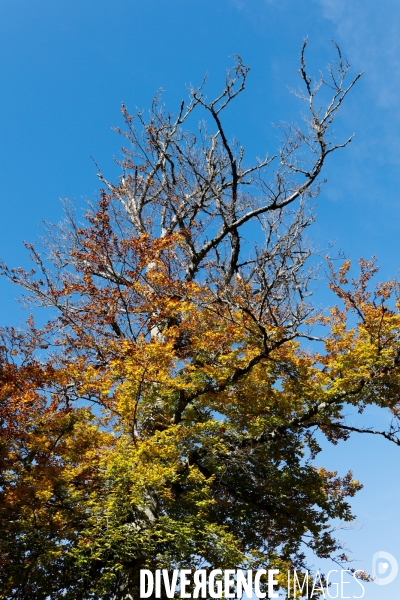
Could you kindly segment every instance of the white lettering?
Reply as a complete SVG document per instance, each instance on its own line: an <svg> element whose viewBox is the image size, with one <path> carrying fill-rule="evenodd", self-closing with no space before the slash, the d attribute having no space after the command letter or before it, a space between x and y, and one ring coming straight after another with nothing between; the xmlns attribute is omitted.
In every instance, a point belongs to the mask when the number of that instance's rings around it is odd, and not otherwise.
<svg viewBox="0 0 400 600"><path fill-rule="evenodd" d="M253 574L252 570L247 570L247 578L245 578L244 570L237 570L237 592L236 596L240 599L243 595L245 593L248 598L251 598L253 593L252 586L252 582Z"/></svg>
<svg viewBox="0 0 400 600"><path fill-rule="evenodd" d="M274 585L278 585L278 580L274 579L274 574L279 574L279 570L268 570L268 598L278 598L279 594L278 593L274 593Z"/></svg>
<svg viewBox="0 0 400 600"><path fill-rule="evenodd" d="M256 596L260 598L264 598L266 597L266 593L262 593L260 590L260 580L261 576L266 574L267 572L266 570L262 569L258 570L255 576L254 583L254 588Z"/></svg>
<svg viewBox="0 0 400 600"><path fill-rule="evenodd" d="M306 587L306 596L308 599L308 595L309 577L308 571L307 569L306 574L304 577L303 582L301 586L297 575L297 571L295 569L294 572L294 591L293 598L296 598L296 582L301 594L303 595L303 589L305 585Z"/></svg>
<svg viewBox="0 0 400 600"><path fill-rule="evenodd" d="M155 598L160 599L161 597L161 574L160 570L156 570L155 573Z"/></svg>
<svg viewBox="0 0 400 600"><path fill-rule="evenodd" d="M207 573L205 569L195 571L194 576L194 581L195 587L193 593L193 598L198 598L201 590L201 598L207 598Z"/></svg>
<svg viewBox="0 0 400 600"><path fill-rule="evenodd" d="M222 581L220 580L215 581L215 577L218 575L222 575L222 570L220 569L215 569L210 572L209 581L209 594L212 598L216 598L218 599L222 597Z"/></svg>
<svg viewBox="0 0 400 600"><path fill-rule="evenodd" d="M180 571L180 597L183 598L191 598L191 593L186 591L186 587L191 584L191 580L186 577L191 574L191 570L186 569Z"/></svg>
<svg viewBox="0 0 400 600"><path fill-rule="evenodd" d="M323 595L324 599L325 597L325 592L322 583L319 571L317 569L315 576L313 584L313 586L311 594L311 598L312 598L314 594L314 590L321 591ZM317 588L316 586L318 580L319 581L319 585Z"/></svg>
<svg viewBox="0 0 400 600"><path fill-rule="evenodd" d="M140 570L140 598L149 598L153 594L154 578L152 572L148 570ZM146 579L147 581L147 592L146 589Z"/></svg>
<svg viewBox="0 0 400 600"><path fill-rule="evenodd" d="M352 572L349 570L342 570L341 573L341 598L351 598L343 595L344 594L343 589L343 585L351 583L349 582L343 581L343 574L346 572Z"/></svg>
<svg viewBox="0 0 400 600"><path fill-rule="evenodd" d="M363 591L363 592L361 596L352 596L357 599L362 598L363 598L365 591L365 589L361 582L357 579L356 574L358 572L362 572L362 570L355 570L353 574L354 580L358 583L356 584L360 585Z"/></svg>
<svg viewBox="0 0 400 600"><path fill-rule="evenodd" d="M329 583L329 577L332 572L334 572L338 573L338 571L336 570L332 570L328 572L327 579L327 594L329 598L338 598L339 591L339 587L338 583ZM336 594L335 596L331 596L329 592L331 586L336 586L337 590Z"/></svg>
<svg viewBox="0 0 400 600"><path fill-rule="evenodd" d="M172 579L170 583L168 570L165 569L162 571L163 575L164 587L166 592L167 598L174 598L176 589L179 572L177 569L173 570Z"/></svg>
<svg viewBox="0 0 400 600"><path fill-rule="evenodd" d="M235 585L235 581L232 577L236 574L235 570L225 570L224 573L224 584L225 598L236 598L236 593L232 592L231 587Z"/></svg>

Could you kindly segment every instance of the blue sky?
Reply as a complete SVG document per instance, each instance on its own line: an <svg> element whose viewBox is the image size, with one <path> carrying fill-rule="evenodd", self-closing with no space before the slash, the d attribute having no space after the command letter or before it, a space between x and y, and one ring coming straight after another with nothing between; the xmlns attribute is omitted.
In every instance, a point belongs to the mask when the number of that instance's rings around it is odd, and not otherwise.
<svg viewBox="0 0 400 600"><path fill-rule="evenodd" d="M345 151L332 157L325 174L328 178L318 202L318 220L313 232L316 244L323 247L331 240L351 258L378 256L384 278L396 275L400 266L399 253L400 210L399 186L400 72L399 4L390 0L177 0L12 0L3 0L0 5L0 72L2 92L0 98L0 256L12 265L28 264L21 240L34 240L39 233L38 224L43 217L53 222L61 219L60 197L76 198L79 206L99 188L91 154L109 179L117 175L112 156L119 154L120 140L110 127L122 124L119 112L121 100L131 109L148 107L156 90L163 87L165 101L172 111L187 94L185 85L199 83L208 70L211 93L222 80L232 54L239 53L251 68L247 90L229 114L228 130L242 141L250 157L274 152L278 143L272 122L299 120L301 106L285 87L297 85L298 54L304 37L309 36L309 61L315 75L332 57L331 39L338 41L355 71L366 71L341 113L336 126L338 140L354 131L357 137ZM357 439L324 451L320 462L343 473L350 467L365 486L353 503L362 529L341 533L363 568L369 569L373 553L380 550L390 551L400 561L400 530L398 509L400 449L378 439ZM19 291L0 280L2 324L16 323L24 317L14 301ZM400 577L384 589L370 584L364 598L398 599L400 587ZM382 419L378 413L369 414L370 425Z"/></svg>

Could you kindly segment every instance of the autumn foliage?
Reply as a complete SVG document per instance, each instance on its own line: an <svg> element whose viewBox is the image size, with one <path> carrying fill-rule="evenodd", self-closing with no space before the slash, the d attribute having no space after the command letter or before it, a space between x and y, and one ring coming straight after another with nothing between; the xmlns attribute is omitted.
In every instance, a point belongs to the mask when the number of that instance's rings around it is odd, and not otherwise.
<svg viewBox="0 0 400 600"><path fill-rule="evenodd" d="M275 168L273 157L244 169L242 147L229 143L221 124L221 113L243 88L248 71L239 60L220 98L207 104L200 88L191 92L190 104L173 119L155 103L149 120L138 135L127 109L123 107L129 147L123 149L123 176L115 186L99 174L104 187L81 225L68 205L64 224L47 229L45 254L28 245L35 268L31 272L3 267L4 274L27 291L27 301L50 311L47 325L37 329L31 317L25 330L3 329L0 350L1 497L0 562L0 598L43 599L136 598L139 568L196 568L201 565L225 568L273 566L282 569L305 567L304 547L323 557L342 555L341 546L332 533L331 521L350 522L353 518L348 500L362 487L350 473L341 476L314 465L322 434L334 444L355 432L379 434L398 444L396 425L381 433L348 423L345 416L352 405L354 415L372 403L392 412L394 424L398 416L400 342L400 317L394 281L370 288L376 269L374 261L360 261L360 278L349 281L350 263L327 262L328 280L333 294L332 308L320 312L311 303L310 294L315 276L312 251L304 235L313 218L306 200L317 193L316 182L328 154L346 144L331 145L325 137L343 99L352 86L342 87L347 65L339 54L332 99L325 112L314 109L315 95L326 82L314 87L305 72L304 47L300 71L311 116L305 131L289 127ZM191 112L203 108L217 128L214 133L201 132L200 141L181 127ZM256 244L246 244L250 224Z"/></svg>

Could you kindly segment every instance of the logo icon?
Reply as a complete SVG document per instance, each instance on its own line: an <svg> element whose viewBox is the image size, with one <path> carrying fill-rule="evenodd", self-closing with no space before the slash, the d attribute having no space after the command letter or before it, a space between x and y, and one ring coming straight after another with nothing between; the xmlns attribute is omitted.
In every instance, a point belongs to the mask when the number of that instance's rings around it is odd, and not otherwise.
<svg viewBox="0 0 400 600"><path fill-rule="evenodd" d="M386 585L392 582L396 577L398 573L398 564L394 556L387 552L383 551L379 551L374 554L372 561L372 576L374 579L374 583L378 585ZM388 574L384 576L387 572Z"/></svg>

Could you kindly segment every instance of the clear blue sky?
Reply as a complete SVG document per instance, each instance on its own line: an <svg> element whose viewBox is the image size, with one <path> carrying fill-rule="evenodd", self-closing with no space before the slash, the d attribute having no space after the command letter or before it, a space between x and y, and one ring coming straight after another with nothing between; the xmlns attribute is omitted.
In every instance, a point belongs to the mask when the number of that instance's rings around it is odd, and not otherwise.
<svg viewBox="0 0 400 600"><path fill-rule="evenodd" d="M121 123L119 109L122 100L130 107L148 108L154 92L162 86L167 104L172 110L186 94L185 84L198 83L208 70L211 89L222 80L231 55L238 52L251 69L247 90L230 114L229 130L242 140L250 156L275 152L277 141L271 122L298 120L301 107L285 88L296 85L298 56L303 37L309 36L311 64L315 73L332 57L329 39L337 40L356 71L362 70L366 73L345 106L336 127L338 137L356 132L355 140L345 152L334 156L325 173L329 180L318 202L318 222L314 229L315 242L323 247L331 239L353 259L377 254L384 277L395 276L399 267L400 200L399 195L400 63L399 4L391 0L178 0L2 0L0 7L0 172L0 256L12 265L27 264L21 241L36 239L40 219L57 220L61 217L59 197L75 197L78 204L95 195L98 185L92 154L108 177L116 176L113 157L119 153L120 139L110 128ZM325 464L344 473L349 467L366 486L353 503L363 529L342 533L362 568L370 569L372 555L380 549L393 553L400 563L399 484L400 449L380 440L358 438L324 452ZM0 280L2 324L15 323L23 318L14 301L18 291ZM386 588L370 584L364 598L398 600L400 577ZM382 418L379 414L369 414L370 425Z"/></svg>

